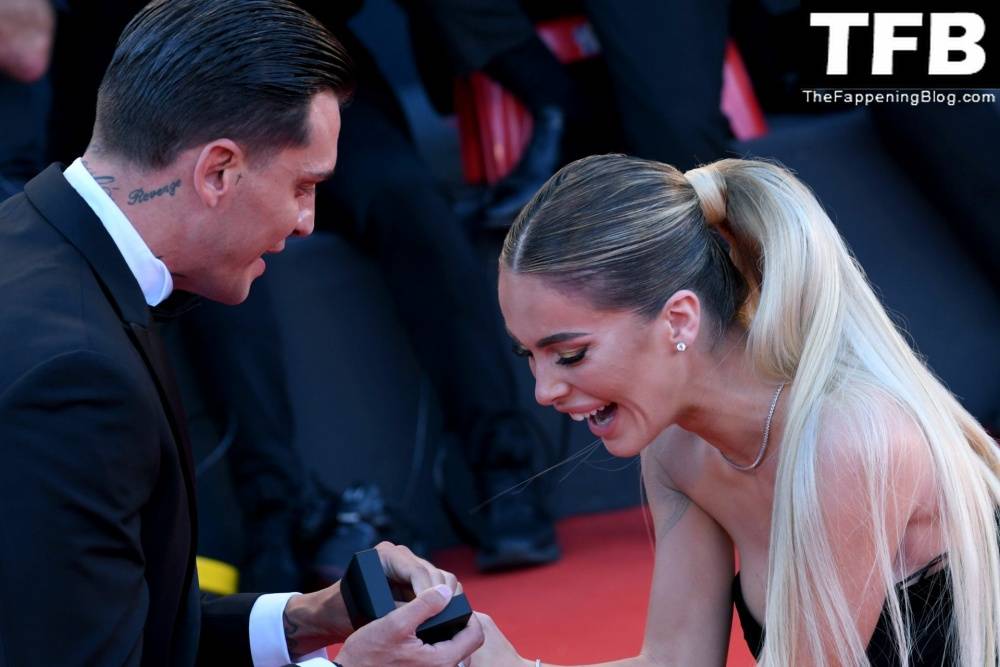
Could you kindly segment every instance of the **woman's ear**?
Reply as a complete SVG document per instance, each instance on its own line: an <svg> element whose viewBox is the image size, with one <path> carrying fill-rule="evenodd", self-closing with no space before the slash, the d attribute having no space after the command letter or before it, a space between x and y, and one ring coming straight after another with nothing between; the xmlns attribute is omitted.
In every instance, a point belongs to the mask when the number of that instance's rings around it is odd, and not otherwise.
<svg viewBox="0 0 1000 667"><path fill-rule="evenodd" d="M196 193L206 206L213 208L232 196L235 186L247 166L243 150L234 142L228 139L219 139L206 144L199 153L194 167L193 186Z"/></svg>
<svg viewBox="0 0 1000 667"><path fill-rule="evenodd" d="M699 297L691 290L680 290L670 297L662 307L658 318L663 330L666 343L672 348L681 351L691 346L697 338L700 328L700 322L702 315Z"/></svg>

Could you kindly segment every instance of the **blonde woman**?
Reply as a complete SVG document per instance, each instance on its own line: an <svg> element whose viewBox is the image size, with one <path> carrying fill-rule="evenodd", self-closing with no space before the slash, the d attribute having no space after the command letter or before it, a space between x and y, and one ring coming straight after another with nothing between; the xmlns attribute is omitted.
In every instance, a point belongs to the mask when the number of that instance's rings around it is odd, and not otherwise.
<svg viewBox="0 0 1000 667"><path fill-rule="evenodd" d="M501 257L499 296L507 326L536 377L536 400L582 421L618 457L640 454L656 539L655 565L644 644L640 654L615 665L724 666L734 600L760 665L995 666L1000 632L1000 585L996 509L1000 501L1000 461L995 443L918 359L892 323L826 214L806 187L778 165L757 161L725 160L682 173L667 165L609 154L579 160L557 173L528 204L509 232ZM487 643L472 661L485 667L550 664L521 657L487 617ZM734 582L734 549L739 553L740 571Z"/></svg>

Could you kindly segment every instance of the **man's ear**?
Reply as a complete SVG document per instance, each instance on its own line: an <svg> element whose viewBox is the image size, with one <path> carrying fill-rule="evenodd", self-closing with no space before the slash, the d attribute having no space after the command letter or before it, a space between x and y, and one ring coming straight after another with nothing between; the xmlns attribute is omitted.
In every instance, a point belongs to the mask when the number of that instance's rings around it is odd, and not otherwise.
<svg viewBox="0 0 1000 667"><path fill-rule="evenodd" d="M672 348L676 349L677 343L683 342L685 346L690 347L698 336L702 315L699 297L693 292L689 290L680 290L671 296L665 303L661 309L658 319L664 333L666 343Z"/></svg>
<svg viewBox="0 0 1000 667"><path fill-rule="evenodd" d="M228 139L219 139L206 144L199 153L195 165L193 176L193 186L196 193L206 206L215 207L231 196L236 185L246 168L246 162L243 150L234 142Z"/></svg>

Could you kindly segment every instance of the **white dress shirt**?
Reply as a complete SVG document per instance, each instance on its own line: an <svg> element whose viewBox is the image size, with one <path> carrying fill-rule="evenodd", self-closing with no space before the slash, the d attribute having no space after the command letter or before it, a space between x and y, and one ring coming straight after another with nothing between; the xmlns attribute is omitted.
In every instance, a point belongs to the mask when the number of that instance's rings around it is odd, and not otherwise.
<svg viewBox="0 0 1000 667"><path fill-rule="evenodd" d="M95 213L114 242L140 287L149 306L155 306L167 298L173 290L173 281L165 264L154 255L123 212L83 166L82 158L78 158L64 172L64 177ZM253 667L281 667L291 662L287 649L282 616L288 599L298 593L262 594L251 609L248 629ZM327 664L325 648L302 657L300 661L310 660L309 665Z"/></svg>
<svg viewBox="0 0 1000 667"><path fill-rule="evenodd" d="M172 277L164 263L154 256L142 238L122 211L91 175L83 164L82 158L78 158L64 172L64 176L71 186L84 200L97 216L114 242L139 285L149 306L157 305L167 298L173 289Z"/></svg>

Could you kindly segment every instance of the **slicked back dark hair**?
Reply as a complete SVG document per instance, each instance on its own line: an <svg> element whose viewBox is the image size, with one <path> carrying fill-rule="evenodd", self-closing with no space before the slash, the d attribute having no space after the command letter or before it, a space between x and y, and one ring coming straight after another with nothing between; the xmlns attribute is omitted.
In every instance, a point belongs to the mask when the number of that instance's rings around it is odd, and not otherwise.
<svg viewBox="0 0 1000 667"><path fill-rule="evenodd" d="M308 13L287 0L155 0L139 12L125 28L99 90L95 134L101 150L146 168L162 168L172 163L181 151L222 137L239 143L253 159L261 159L282 148L304 145L308 139L308 111L313 95L327 90L343 101L350 93L352 84L350 59L341 44Z"/></svg>

